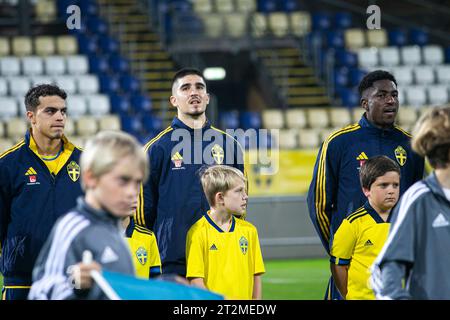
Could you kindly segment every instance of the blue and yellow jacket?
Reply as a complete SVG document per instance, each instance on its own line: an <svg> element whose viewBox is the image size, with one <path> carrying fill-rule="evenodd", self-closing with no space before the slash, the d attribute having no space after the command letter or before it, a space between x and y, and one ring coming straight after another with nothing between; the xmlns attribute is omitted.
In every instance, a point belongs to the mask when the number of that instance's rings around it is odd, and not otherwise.
<svg viewBox="0 0 450 320"><path fill-rule="evenodd" d="M359 170L364 161L371 157L379 155L385 155L397 162L401 169L400 194L404 193L410 186L424 177L424 159L411 150L410 141L411 135L396 125L391 129L381 129L376 127L369 122L364 114L358 123L343 128L331 134L322 144L316 161L307 199L310 216L325 248L329 254L333 235L347 215L363 205L366 201L359 181Z"/></svg>
<svg viewBox="0 0 450 320"><path fill-rule="evenodd" d="M44 162L37 154L37 149L29 131L20 142L0 155L0 239L1 245L0 270L4 277L4 286L30 286L33 267L36 259L56 220L71 209L76 206L76 198L82 194L80 182L80 172L79 159L82 151L76 147L63 136L63 151L60 156L64 164L56 175L52 175Z"/></svg>
<svg viewBox="0 0 450 320"><path fill-rule="evenodd" d="M189 229L210 208L203 192L199 176L200 169L205 165L222 164L227 164L237 168L244 172L243 157L243 151L236 140L222 131L213 127L207 122L203 128L194 131L176 117L175 117L171 125L144 146L149 156L150 164L150 178L141 190L138 207L135 217L136 224L141 225L155 232L161 257L163 273L176 273L184 276L186 271L185 250L186 236Z"/></svg>

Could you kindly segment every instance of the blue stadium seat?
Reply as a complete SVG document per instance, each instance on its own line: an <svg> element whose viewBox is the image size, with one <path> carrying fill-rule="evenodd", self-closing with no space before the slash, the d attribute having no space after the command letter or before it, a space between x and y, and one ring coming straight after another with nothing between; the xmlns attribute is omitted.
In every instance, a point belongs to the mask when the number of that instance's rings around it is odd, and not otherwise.
<svg viewBox="0 0 450 320"><path fill-rule="evenodd" d="M316 12L312 14L312 29L315 30L326 30L331 28L331 18L329 13L323 12Z"/></svg>
<svg viewBox="0 0 450 320"><path fill-rule="evenodd" d="M347 87L349 84L349 68L345 67L337 67L339 68L335 68L334 77L334 82L336 89L343 88Z"/></svg>
<svg viewBox="0 0 450 320"><path fill-rule="evenodd" d="M99 74L98 77L99 77L100 85L100 91L109 94L118 92L120 89L120 82L118 78L118 77L110 75L111 74Z"/></svg>
<svg viewBox="0 0 450 320"><path fill-rule="evenodd" d="M128 93L133 92L139 91L140 87L139 81L133 76L127 74L120 77L120 84L123 91Z"/></svg>
<svg viewBox="0 0 450 320"><path fill-rule="evenodd" d="M331 31L331 30L327 32L327 43L328 47L339 48L343 48L345 44L343 31L340 30L334 31L335 30Z"/></svg>
<svg viewBox="0 0 450 320"><path fill-rule="evenodd" d="M300 9L298 1L292 0L279 0L278 3L278 9L281 11L287 12L291 12L296 11Z"/></svg>
<svg viewBox="0 0 450 320"><path fill-rule="evenodd" d="M414 44L422 46L427 44L428 42L428 33L425 31L421 29L414 29L410 30L410 44Z"/></svg>
<svg viewBox="0 0 450 320"><path fill-rule="evenodd" d="M102 56L90 55L89 58L89 69L91 73L107 73L109 70L109 66L108 59Z"/></svg>
<svg viewBox="0 0 450 320"><path fill-rule="evenodd" d="M388 36L389 46L404 46L408 44L408 38L407 33L405 30L399 29L388 30Z"/></svg>
<svg viewBox="0 0 450 320"><path fill-rule="evenodd" d="M337 65L342 66L352 67L353 66L357 66L358 61L357 56L354 52L348 51L344 49L339 49L341 50L336 50L335 55L335 60Z"/></svg>
<svg viewBox="0 0 450 320"><path fill-rule="evenodd" d="M345 106L350 107L354 107L359 105L359 94L356 89L343 88L339 90L337 90L339 95L340 95L342 101L342 105Z"/></svg>
<svg viewBox="0 0 450 320"><path fill-rule="evenodd" d="M161 118L154 115L149 114L145 114L142 119L143 126L146 132L162 131L163 127L163 122Z"/></svg>
<svg viewBox="0 0 450 320"><path fill-rule="evenodd" d="M351 27L352 25L352 17L350 13L346 12L337 12L334 16L334 27L338 29L346 29Z"/></svg>
<svg viewBox="0 0 450 320"><path fill-rule="evenodd" d="M259 112L247 111L243 111L245 112L241 112L239 117L240 123L240 127L244 129L245 130L253 128L253 129L257 129L261 128L261 115Z"/></svg>
<svg viewBox="0 0 450 320"><path fill-rule="evenodd" d="M265 13L268 13L272 12L277 11L277 1L275 0L258 0L257 3L257 11Z"/></svg>
<svg viewBox="0 0 450 320"><path fill-rule="evenodd" d="M367 73L366 71L358 68L353 68L351 69L350 70L350 86L354 87L358 86L360 82Z"/></svg>
<svg viewBox="0 0 450 320"><path fill-rule="evenodd" d="M78 44L79 48L81 54L87 54L85 55L96 54L98 50L97 36L90 36L84 33L77 33L75 34L78 40Z"/></svg>
<svg viewBox="0 0 450 320"><path fill-rule="evenodd" d="M131 115L124 115L122 116L121 117L121 124L122 130L126 131L127 132L136 136L138 136L142 130L142 122L140 118L138 116L134 115L130 116Z"/></svg>
<svg viewBox="0 0 450 320"><path fill-rule="evenodd" d="M448 64L450 64L450 46L448 47L446 47L444 52L445 58L445 62Z"/></svg>
<svg viewBox="0 0 450 320"><path fill-rule="evenodd" d="M220 121L221 127L223 130L230 129L235 129L239 128L239 112L237 111L229 111L227 112L222 112L220 115Z"/></svg>
<svg viewBox="0 0 450 320"><path fill-rule="evenodd" d="M115 113L120 115L120 116L129 114L131 110L131 105L129 100L127 96L116 94L110 94L111 109L112 113Z"/></svg>
<svg viewBox="0 0 450 320"><path fill-rule="evenodd" d="M189 12L193 10L193 7L191 2L190 1L182 0L170 0L169 3L171 9L180 12Z"/></svg>
<svg viewBox="0 0 450 320"><path fill-rule="evenodd" d="M117 54L116 54L109 56L109 63L111 67L115 72L119 73L123 73L128 72L130 68L129 61L126 59Z"/></svg>
<svg viewBox="0 0 450 320"><path fill-rule="evenodd" d="M136 112L144 114L150 112L152 109L152 104L151 100L148 96L142 95L135 95L131 97L130 101L133 108Z"/></svg>
<svg viewBox="0 0 450 320"><path fill-rule="evenodd" d="M87 20L87 28L91 33L96 34L106 34L108 30L108 27L106 22L102 19L95 16L91 17L90 16Z"/></svg>
<svg viewBox="0 0 450 320"><path fill-rule="evenodd" d="M98 7L96 1L92 0L78 0L78 6L79 6L82 13L90 16L94 16L98 14L99 12Z"/></svg>
<svg viewBox="0 0 450 320"><path fill-rule="evenodd" d="M99 38L99 44L101 49L104 54L111 54L115 53L119 51L119 42L116 40L106 35Z"/></svg>

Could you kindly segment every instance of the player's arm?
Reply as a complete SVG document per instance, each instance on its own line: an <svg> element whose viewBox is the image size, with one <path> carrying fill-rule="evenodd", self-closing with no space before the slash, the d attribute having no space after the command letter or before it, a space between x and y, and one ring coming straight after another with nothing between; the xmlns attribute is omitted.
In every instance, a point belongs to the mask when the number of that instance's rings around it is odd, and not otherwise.
<svg viewBox="0 0 450 320"><path fill-rule="evenodd" d="M330 155L329 144L325 141L319 150L315 165L314 167L312 180L308 191L307 202L311 220L320 238L325 249L329 254L330 246L330 234L331 212L333 206L335 202L336 191L338 187L338 182L335 173L335 168L337 160L337 154Z"/></svg>
<svg viewBox="0 0 450 320"><path fill-rule="evenodd" d="M5 238L8 225L9 215L11 204L11 198L10 191L8 187L9 185L8 181L9 179L7 174L5 165L0 161L0 255L2 250L4 239Z"/></svg>
<svg viewBox="0 0 450 320"><path fill-rule="evenodd" d="M141 185L138 201L138 206L134 217L137 224L145 227L151 230L153 230L154 223L156 218L159 194L159 182L162 168L163 158L163 150L155 144L148 151L150 166L150 174L146 183Z"/></svg>
<svg viewBox="0 0 450 320"><path fill-rule="evenodd" d="M149 256L150 263L149 278L154 278L160 276L162 273L161 267L161 263L159 249L158 247L156 238L154 233L152 233L150 237L150 258Z"/></svg>
<svg viewBox="0 0 450 320"><path fill-rule="evenodd" d="M331 272L337 288L340 292L341 296L345 298L347 294L348 272L348 265L337 265L333 263L330 263L330 266Z"/></svg>
<svg viewBox="0 0 450 320"><path fill-rule="evenodd" d="M204 280L203 278L189 278L190 284L203 289L207 289L205 285Z"/></svg>
<svg viewBox="0 0 450 320"><path fill-rule="evenodd" d="M258 275L254 275L254 279L253 290L252 299L255 300L261 300L262 298L262 281L261 276L259 273Z"/></svg>

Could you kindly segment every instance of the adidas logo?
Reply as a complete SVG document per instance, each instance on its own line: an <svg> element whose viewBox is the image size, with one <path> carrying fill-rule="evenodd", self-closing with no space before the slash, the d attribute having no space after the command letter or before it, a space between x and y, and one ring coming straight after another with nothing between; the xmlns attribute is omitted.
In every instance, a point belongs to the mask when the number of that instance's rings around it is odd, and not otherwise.
<svg viewBox="0 0 450 320"><path fill-rule="evenodd" d="M31 175L35 175L37 174L35 170L31 167L30 167L25 174L27 176Z"/></svg>
<svg viewBox="0 0 450 320"><path fill-rule="evenodd" d="M436 228L439 227L445 227L450 225L449 221L448 221L442 213L440 213L434 220L432 224L432 227Z"/></svg>
<svg viewBox="0 0 450 320"><path fill-rule="evenodd" d="M365 243L364 246L373 246L373 244L369 238Z"/></svg>
<svg viewBox="0 0 450 320"><path fill-rule="evenodd" d="M100 260L102 264L103 262L104 264L113 262L118 260L119 259L116 253L108 246L104 249Z"/></svg>
<svg viewBox="0 0 450 320"><path fill-rule="evenodd" d="M368 160L368 158L366 154L364 153L366 152L361 152L363 153L360 153L358 157L355 159L359 161L364 160Z"/></svg>
<svg viewBox="0 0 450 320"><path fill-rule="evenodd" d="M212 244L211 248L210 246L210 250L218 250L218 249L215 244Z"/></svg>

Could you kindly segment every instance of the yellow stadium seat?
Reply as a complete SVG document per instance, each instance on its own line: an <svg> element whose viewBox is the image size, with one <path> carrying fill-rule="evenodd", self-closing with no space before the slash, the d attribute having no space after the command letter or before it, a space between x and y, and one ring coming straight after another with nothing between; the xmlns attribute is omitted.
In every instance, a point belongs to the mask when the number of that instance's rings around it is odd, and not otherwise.
<svg viewBox="0 0 450 320"><path fill-rule="evenodd" d="M116 115L106 115L99 119L99 129L100 131L107 130L114 130L116 131L121 130L121 123L119 117Z"/></svg>
<svg viewBox="0 0 450 320"><path fill-rule="evenodd" d="M331 127L343 127L349 125L353 122L349 111L347 108L339 107L332 107L329 109L330 115L330 123Z"/></svg>
<svg viewBox="0 0 450 320"><path fill-rule="evenodd" d="M200 17L202 20L205 27L205 31L207 36L212 38L216 38L221 36L224 28L223 16L219 14L202 14Z"/></svg>
<svg viewBox="0 0 450 320"><path fill-rule="evenodd" d="M39 36L34 39L35 51L36 55L42 56L46 56L53 55L55 52L56 47L55 46L55 40L53 37L49 36Z"/></svg>
<svg viewBox="0 0 450 320"><path fill-rule="evenodd" d="M267 20L265 15L261 13L254 13L251 20L251 32L253 37L262 37L266 35L267 29Z"/></svg>
<svg viewBox="0 0 450 320"><path fill-rule="evenodd" d="M263 127L267 129L282 129L284 126L284 115L282 111L277 109L271 109L269 110L264 110L262 113L262 119Z"/></svg>
<svg viewBox="0 0 450 320"><path fill-rule="evenodd" d="M410 127L416 123L418 117L418 113L416 108L408 106L402 106L399 110L397 117L398 124L403 128L404 127Z"/></svg>
<svg viewBox="0 0 450 320"><path fill-rule="evenodd" d="M4 152L8 149L12 147L14 144L12 140L3 138L0 138L0 154Z"/></svg>
<svg viewBox="0 0 450 320"><path fill-rule="evenodd" d="M301 129L300 128L298 138L299 136L299 147L307 149L316 148L320 145L320 140L319 131L315 129Z"/></svg>
<svg viewBox="0 0 450 320"><path fill-rule="evenodd" d="M290 30L293 35L300 37L305 35L311 31L311 17L309 13L304 11L295 11L290 14L290 26L291 30Z"/></svg>
<svg viewBox="0 0 450 320"><path fill-rule="evenodd" d="M62 36L58 36L56 39L56 43L57 53L61 55L76 55L78 52L78 44L76 38L73 36L68 35L64 35Z"/></svg>
<svg viewBox="0 0 450 320"><path fill-rule="evenodd" d="M6 56L10 54L10 43L8 38L6 37L0 37L0 57L2 56Z"/></svg>
<svg viewBox="0 0 450 320"><path fill-rule="evenodd" d="M247 30L246 31L247 25L247 19L246 14L242 13L235 13L231 15L224 15L225 28L226 32L230 37L234 38L238 38L244 36Z"/></svg>
<svg viewBox="0 0 450 320"><path fill-rule="evenodd" d="M364 47L366 42L365 39L365 34L363 30L361 29L354 28L352 29L348 29L346 30L344 35L345 45L347 49L353 50Z"/></svg>
<svg viewBox="0 0 450 320"><path fill-rule="evenodd" d="M208 13L212 12L212 5L211 1L213 0L195 0L197 1L193 1L193 6L194 12L199 13Z"/></svg>
<svg viewBox="0 0 450 320"><path fill-rule="evenodd" d="M298 148L298 130L294 129L282 129L284 130L279 130L278 135L279 141L279 145L280 149L291 149Z"/></svg>
<svg viewBox="0 0 450 320"><path fill-rule="evenodd" d="M70 118L67 118L65 123L64 134L67 136L72 136L74 135L76 130L74 121Z"/></svg>
<svg viewBox="0 0 450 320"><path fill-rule="evenodd" d="M38 0L35 6L36 16L36 18L39 22L44 23L48 23L54 21L56 17L57 11L55 1L51 0Z"/></svg>
<svg viewBox="0 0 450 320"><path fill-rule="evenodd" d="M83 136L84 137L94 135L98 130L98 124L95 118L90 116L81 116L77 121L77 132L79 136Z"/></svg>
<svg viewBox="0 0 450 320"><path fill-rule="evenodd" d="M360 121L362 114L366 111L361 107L355 107L351 110L353 122L356 123Z"/></svg>
<svg viewBox="0 0 450 320"><path fill-rule="evenodd" d="M324 128L328 127L329 123L329 121L328 110L324 108L312 108L308 110L307 115L307 116L309 127L314 128Z"/></svg>
<svg viewBox="0 0 450 320"><path fill-rule="evenodd" d="M32 42L31 38L26 36L17 36L12 39L12 49L13 55L20 56L27 56L32 54L33 53L33 49Z"/></svg>
<svg viewBox="0 0 450 320"><path fill-rule="evenodd" d="M286 111L286 122L287 128L305 128L307 124L306 112L305 109L295 108L297 109L290 109Z"/></svg>
<svg viewBox="0 0 450 320"><path fill-rule="evenodd" d="M269 14L268 18L269 22L269 26L272 32L275 36L280 37L286 36L287 32L288 34L289 26L288 17L286 13L282 12L274 12Z"/></svg>
<svg viewBox="0 0 450 320"><path fill-rule="evenodd" d="M24 118L11 118L13 119L9 119L6 123L6 136L14 141L14 142L19 140L25 133L27 129L27 123Z"/></svg>
<svg viewBox="0 0 450 320"><path fill-rule="evenodd" d="M367 46L380 47L384 47L388 45L387 33L385 29L375 29L371 30L367 30L366 32L367 40Z"/></svg>

